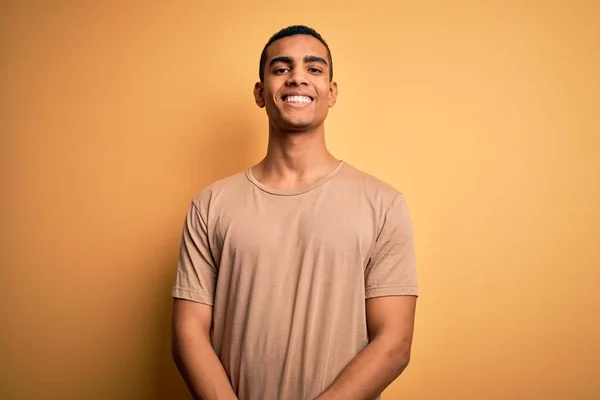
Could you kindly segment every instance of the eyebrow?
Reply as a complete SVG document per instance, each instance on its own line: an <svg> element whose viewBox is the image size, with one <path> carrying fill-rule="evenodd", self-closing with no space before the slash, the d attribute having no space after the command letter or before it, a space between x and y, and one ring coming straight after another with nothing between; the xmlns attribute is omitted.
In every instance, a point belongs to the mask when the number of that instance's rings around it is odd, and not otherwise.
<svg viewBox="0 0 600 400"><path fill-rule="evenodd" d="M277 56L279 57L275 57L269 62L269 66L271 66L276 63L280 63L291 64L293 63L293 58L288 56ZM328 65L327 61L323 58L318 56L310 55L304 57L304 62L307 63L315 62L320 63L326 66Z"/></svg>

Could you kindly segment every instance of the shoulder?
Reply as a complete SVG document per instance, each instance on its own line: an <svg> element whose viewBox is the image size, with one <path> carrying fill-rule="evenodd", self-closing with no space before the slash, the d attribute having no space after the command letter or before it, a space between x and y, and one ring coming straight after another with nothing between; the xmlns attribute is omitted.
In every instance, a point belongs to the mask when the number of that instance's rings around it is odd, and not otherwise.
<svg viewBox="0 0 600 400"><path fill-rule="evenodd" d="M404 201L404 194L400 190L389 183L373 175L346 163L345 167L340 175L340 185L351 187L358 191L362 197L366 198L370 203L378 205L378 208L384 210L395 203Z"/></svg>
<svg viewBox="0 0 600 400"><path fill-rule="evenodd" d="M246 174L246 170L243 170L234 174L217 180L212 182L201 189L196 194L192 199L192 204L203 214L207 214L209 209L221 203L240 198L243 191L248 189L249 183Z"/></svg>

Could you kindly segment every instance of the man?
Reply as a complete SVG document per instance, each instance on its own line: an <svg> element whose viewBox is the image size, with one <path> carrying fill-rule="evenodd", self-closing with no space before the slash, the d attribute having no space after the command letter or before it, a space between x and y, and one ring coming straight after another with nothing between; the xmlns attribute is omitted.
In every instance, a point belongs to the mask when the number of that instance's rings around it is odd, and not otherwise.
<svg viewBox="0 0 600 400"><path fill-rule="evenodd" d="M242 172L210 184L195 197L187 213L174 289L173 356L194 398L213 400L333 400L376 399L409 363L417 290L411 222L403 195L381 181L332 156L325 146L324 123L329 108L334 106L338 92L330 50L318 32L304 26L291 26L275 34L267 43L260 60L260 81L254 87L255 104L266 109L269 120L268 152L260 163Z"/></svg>

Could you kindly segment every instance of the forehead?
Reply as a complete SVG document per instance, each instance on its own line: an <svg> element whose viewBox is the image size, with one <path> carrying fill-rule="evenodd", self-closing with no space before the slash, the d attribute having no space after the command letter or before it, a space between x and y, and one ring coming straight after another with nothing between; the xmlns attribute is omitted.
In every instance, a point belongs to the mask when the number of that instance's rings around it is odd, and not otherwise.
<svg viewBox="0 0 600 400"><path fill-rule="evenodd" d="M326 47L317 39L309 35L295 35L277 40L270 45L267 50L267 64L272 58L281 56L290 57L297 59L301 59L307 56L320 56L326 60L328 59Z"/></svg>

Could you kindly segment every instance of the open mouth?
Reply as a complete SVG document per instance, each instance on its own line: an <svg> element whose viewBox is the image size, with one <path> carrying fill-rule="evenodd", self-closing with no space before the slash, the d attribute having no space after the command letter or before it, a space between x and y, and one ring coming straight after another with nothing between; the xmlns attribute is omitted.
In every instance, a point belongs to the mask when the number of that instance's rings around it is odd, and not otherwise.
<svg viewBox="0 0 600 400"><path fill-rule="evenodd" d="M282 97L282 99L285 103L292 104L309 104L313 102L313 98L309 96L301 95L286 95Z"/></svg>

